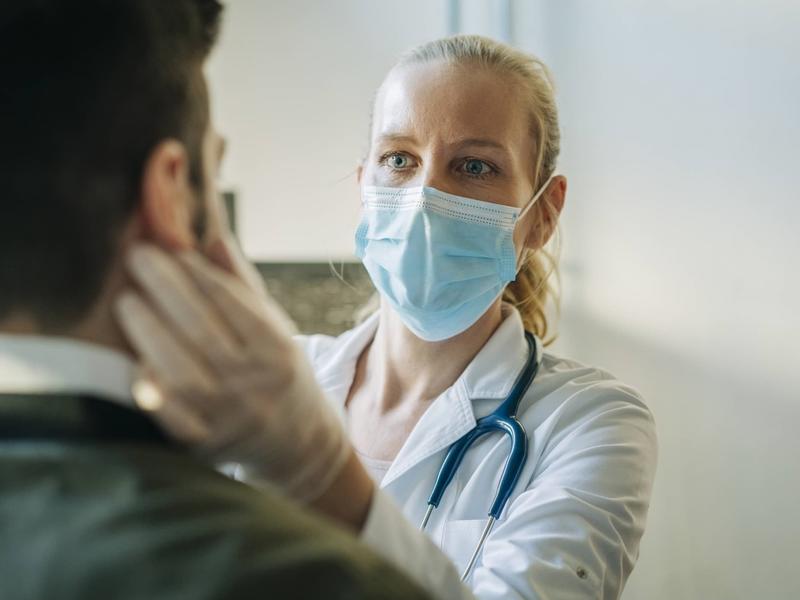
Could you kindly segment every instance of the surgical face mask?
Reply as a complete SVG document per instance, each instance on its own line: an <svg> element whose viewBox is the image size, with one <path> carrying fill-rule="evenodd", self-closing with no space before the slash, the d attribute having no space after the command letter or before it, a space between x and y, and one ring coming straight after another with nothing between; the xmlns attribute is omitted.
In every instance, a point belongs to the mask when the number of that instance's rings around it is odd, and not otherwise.
<svg viewBox="0 0 800 600"><path fill-rule="evenodd" d="M438 341L451 338L468 329L484 314L518 272L517 255L513 239L516 224L549 185L551 177L523 209L448 194L430 187L396 188L366 186L362 188L362 217L355 236L356 250L377 289L411 331L423 340Z"/></svg>

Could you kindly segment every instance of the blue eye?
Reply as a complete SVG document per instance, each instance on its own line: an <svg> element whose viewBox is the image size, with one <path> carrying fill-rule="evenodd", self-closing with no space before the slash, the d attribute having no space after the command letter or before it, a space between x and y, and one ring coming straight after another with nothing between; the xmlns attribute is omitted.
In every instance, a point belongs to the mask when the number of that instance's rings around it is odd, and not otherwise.
<svg viewBox="0 0 800 600"><path fill-rule="evenodd" d="M487 175L493 172L493 168L487 163L481 160L475 159L469 159L464 162L464 170L469 176L479 177Z"/></svg>
<svg viewBox="0 0 800 600"><path fill-rule="evenodd" d="M401 170L410 167L410 162L409 157L403 154L397 153L388 155L385 159L386 164L391 168Z"/></svg>

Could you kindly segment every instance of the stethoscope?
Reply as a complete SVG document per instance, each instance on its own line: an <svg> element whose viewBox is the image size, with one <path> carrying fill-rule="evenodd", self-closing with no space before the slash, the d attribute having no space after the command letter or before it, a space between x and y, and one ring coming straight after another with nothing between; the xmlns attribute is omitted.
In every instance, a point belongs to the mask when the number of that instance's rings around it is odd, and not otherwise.
<svg viewBox="0 0 800 600"><path fill-rule="evenodd" d="M470 560L461 577L462 581L466 580L495 522L500 516L520 477L527 457L528 441L524 428L516 416L520 402L535 378L539 365L536 339L531 333L525 332L529 353L527 361L507 397L496 410L476 422L476 426L457 441L451 445L441 466L428 501L428 508L420 527L421 532L425 530L434 508L437 508L448 486L453 479L469 447L481 436L497 431L505 433L510 437L511 449L504 468L494 501L488 514L489 518Z"/></svg>

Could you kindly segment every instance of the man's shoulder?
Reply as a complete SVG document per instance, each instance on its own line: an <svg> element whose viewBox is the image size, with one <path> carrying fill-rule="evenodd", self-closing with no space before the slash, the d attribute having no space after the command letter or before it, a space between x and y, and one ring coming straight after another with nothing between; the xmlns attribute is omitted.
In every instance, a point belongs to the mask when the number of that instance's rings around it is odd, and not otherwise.
<svg viewBox="0 0 800 600"><path fill-rule="evenodd" d="M257 490L230 479L199 463L187 454L150 445L76 446L44 443L33 453L0 451L0 481L5 495L0 510L0 582L13 582L13 588L0 594L4 598L52 597L71 598L95 597L210 598L318 597L387 598L418 597L411 584L358 543L354 537L268 491ZM51 595L13 594L35 586ZM36 580L27 580L24 573L36 574Z"/></svg>

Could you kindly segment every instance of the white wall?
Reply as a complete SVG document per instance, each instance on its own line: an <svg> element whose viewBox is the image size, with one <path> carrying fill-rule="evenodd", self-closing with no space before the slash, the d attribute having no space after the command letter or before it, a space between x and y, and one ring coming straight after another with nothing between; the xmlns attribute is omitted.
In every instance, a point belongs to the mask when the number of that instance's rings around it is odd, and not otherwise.
<svg viewBox="0 0 800 600"><path fill-rule="evenodd" d="M238 192L240 236L245 250L254 259L299 261L351 258L360 198L354 174L358 162L366 148L372 95L399 53L409 47L447 33L447 4L445 0L405 0L400 3L366 0L228 0L222 37L207 69L215 103L212 108L219 129L230 140L222 178Z"/></svg>
<svg viewBox="0 0 800 600"><path fill-rule="evenodd" d="M800 2L717 2L706 0L657 2L562 0L538 3L538 20L516 40L521 46L541 46L557 77L564 134L562 168L571 182L564 222L565 260L571 267L565 290L567 305L559 351L604 366L641 388L656 413L662 453L650 521L639 563L624 597L628 600L800 598L797 562L800 557L800 386L797 379L800 340L800 241L800 67Z"/></svg>

